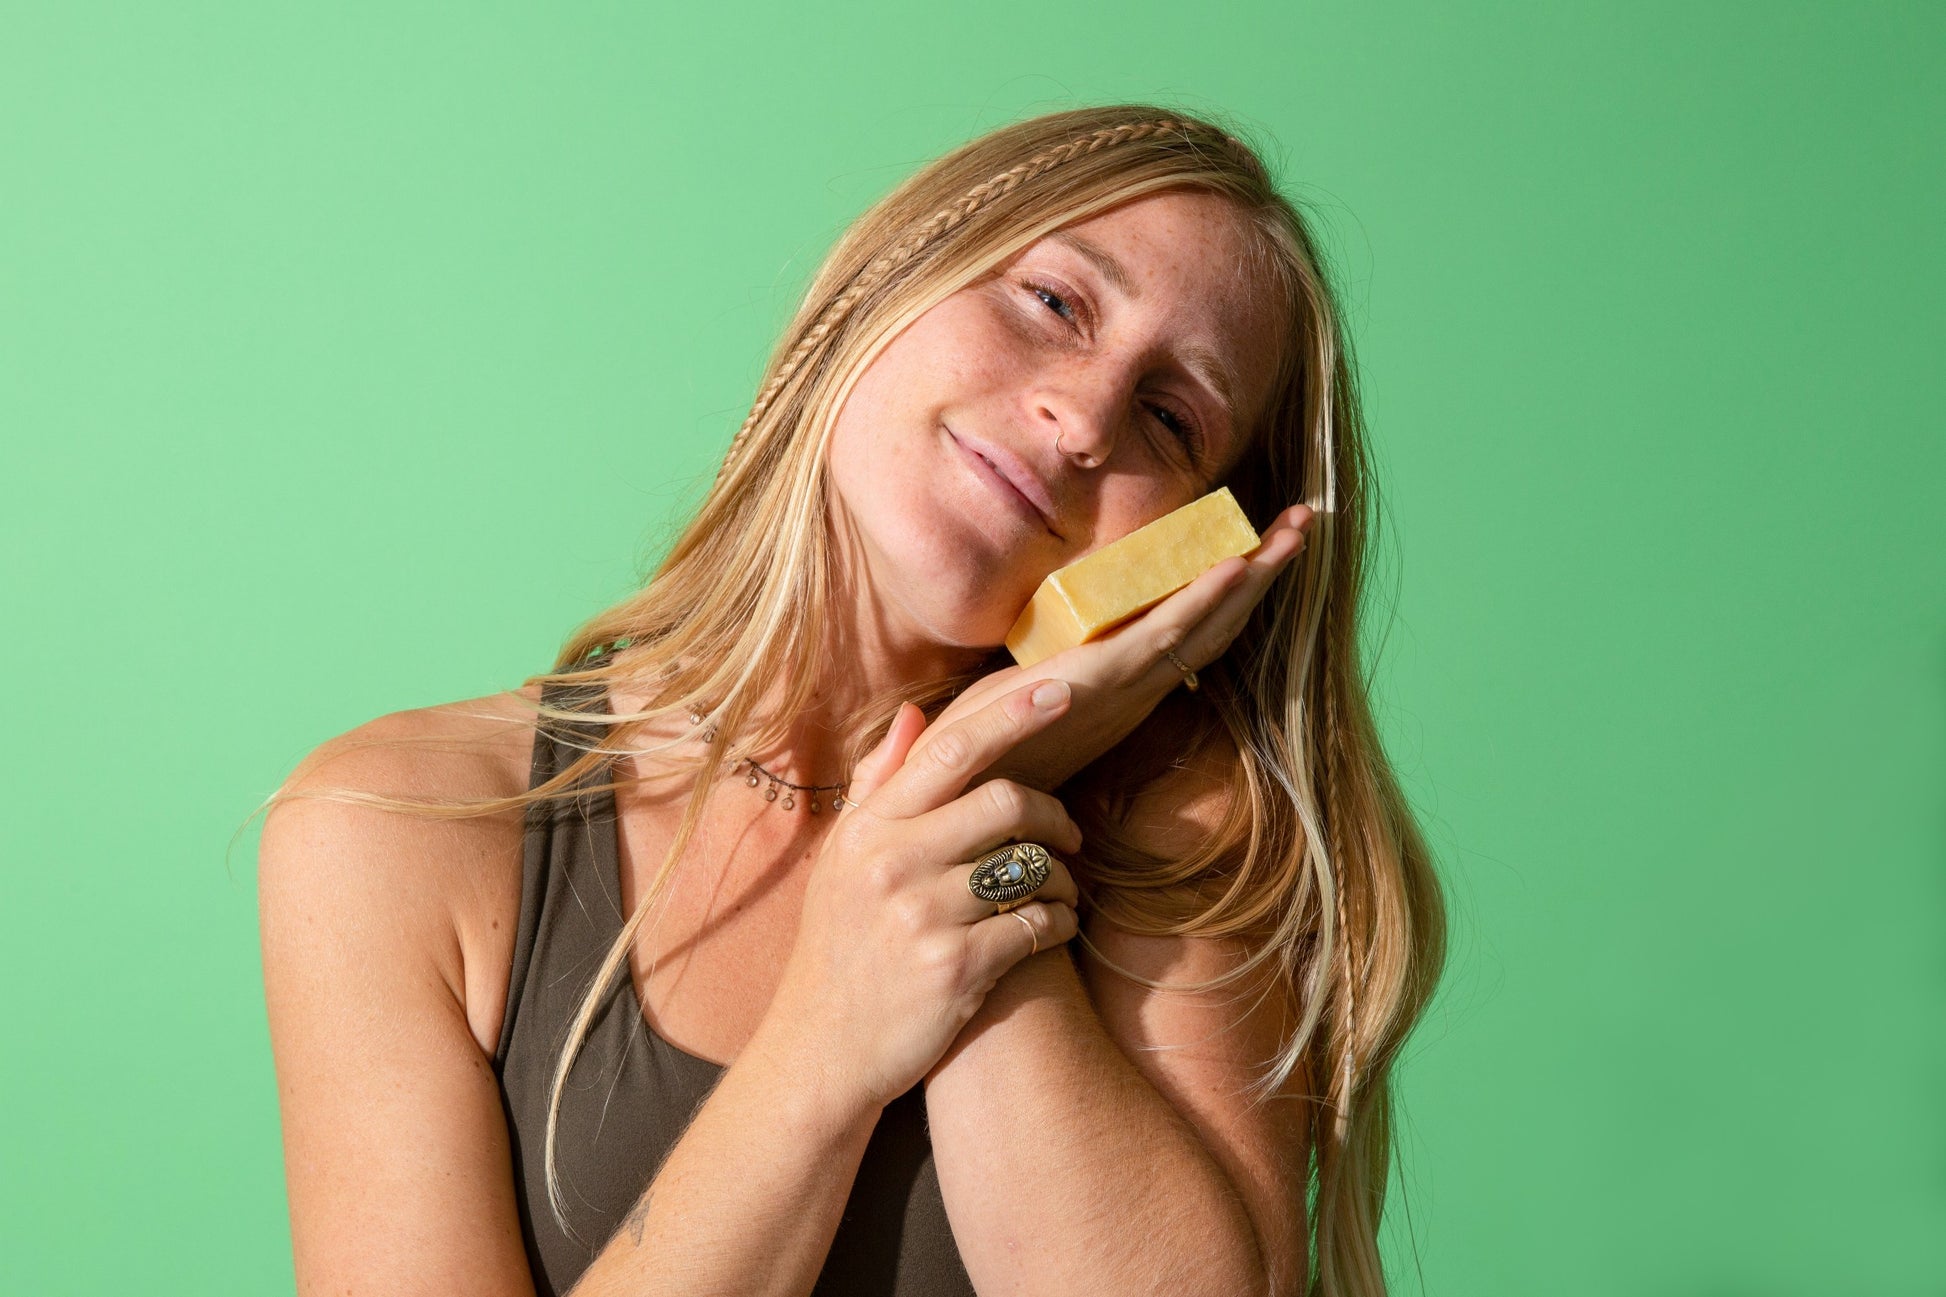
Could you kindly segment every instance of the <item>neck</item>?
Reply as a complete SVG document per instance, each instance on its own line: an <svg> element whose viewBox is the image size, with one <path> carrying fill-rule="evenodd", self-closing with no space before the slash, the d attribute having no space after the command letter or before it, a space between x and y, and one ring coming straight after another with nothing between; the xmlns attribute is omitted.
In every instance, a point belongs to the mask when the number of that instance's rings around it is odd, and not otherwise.
<svg viewBox="0 0 1946 1297"><path fill-rule="evenodd" d="M993 649L943 641L920 613L860 577L869 564L862 545L840 517L834 564L830 629L826 642L786 670L795 678L808 674L814 683L810 699L783 718L780 737L753 747L745 740L726 745L718 754L726 774L738 759L757 762L770 777L800 785L850 784L853 773L847 762L858 708L876 698L918 697L937 681L976 669ZM785 706L785 681L759 682L760 695L744 732L753 733ZM696 736L707 732L706 720Z"/></svg>
<svg viewBox="0 0 1946 1297"><path fill-rule="evenodd" d="M781 737L754 750L738 744L721 754L727 760L739 757L754 760L775 778L805 785L850 784L853 773L847 762L858 708L872 700L917 696L931 683L975 668L991 650L944 641L896 595L875 584L868 575L873 563L866 544L842 506L834 503L830 614L827 640L789 670L815 682L811 699L784 717ZM783 707L784 681L769 681L752 713L759 726Z"/></svg>
<svg viewBox="0 0 1946 1297"><path fill-rule="evenodd" d="M915 637L899 638L877 617L864 617L849 628L843 644L815 655L797 670L809 672L816 681L811 701L786 720L782 738L755 750L734 745L722 754L726 762L740 757L755 761L776 779L804 785L848 784L853 774L846 764L855 710L872 698L907 693L916 695L929 683L974 668L990 650L942 645ZM762 722L782 703L783 688L774 682L759 699L753 719Z"/></svg>

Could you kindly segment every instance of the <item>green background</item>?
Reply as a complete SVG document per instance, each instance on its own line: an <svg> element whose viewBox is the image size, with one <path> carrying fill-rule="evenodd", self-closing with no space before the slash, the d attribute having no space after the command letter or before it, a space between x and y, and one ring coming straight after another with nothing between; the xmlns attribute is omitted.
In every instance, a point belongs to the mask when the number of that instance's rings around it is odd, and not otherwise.
<svg viewBox="0 0 1946 1297"><path fill-rule="evenodd" d="M1386 1240L1399 1292L1722 1296L1946 1293L1946 605L1938 374L1946 8L1933 3L1089 6L1041 1L968 6L0 5L0 420L8 822L0 889L0 1291L37 1294L289 1292L288 1220L258 959L249 813L311 745L380 713L488 693L545 667L571 625L627 592L709 480L799 290L843 224L929 157L1007 120L1080 103L1129 98L1235 113L1322 224L1362 360L1388 525L1375 606L1380 721L1450 883L1455 944L1446 983L1401 1066L1404 1120Z"/></svg>

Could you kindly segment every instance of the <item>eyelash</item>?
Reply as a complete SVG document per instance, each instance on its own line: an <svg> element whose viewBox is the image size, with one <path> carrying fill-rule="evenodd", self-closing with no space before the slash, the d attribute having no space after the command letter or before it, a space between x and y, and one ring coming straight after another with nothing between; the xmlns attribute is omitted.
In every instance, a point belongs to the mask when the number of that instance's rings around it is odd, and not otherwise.
<svg viewBox="0 0 1946 1297"><path fill-rule="evenodd" d="M1174 420L1177 426L1171 430L1189 449L1192 455L1200 455L1201 445L1201 433L1192 417L1179 414L1169 407L1151 405L1151 409ZM1038 295L1043 294L1058 299L1072 310L1079 302L1064 291L1042 282L1027 280L1022 285ZM1065 320L1070 318L1055 310L1056 315ZM1081 304L1084 314L1086 310L1085 304Z"/></svg>

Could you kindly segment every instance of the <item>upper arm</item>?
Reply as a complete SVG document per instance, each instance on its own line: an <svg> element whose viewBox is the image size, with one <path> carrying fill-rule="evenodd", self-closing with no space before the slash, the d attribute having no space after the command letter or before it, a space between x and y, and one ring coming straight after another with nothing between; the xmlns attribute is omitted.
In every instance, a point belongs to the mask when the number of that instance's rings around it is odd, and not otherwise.
<svg viewBox="0 0 1946 1297"><path fill-rule="evenodd" d="M467 1024L451 905L440 885L442 856L479 850L491 826L469 821L439 822L341 802L304 798L276 804L265 822L259 854L259 906L265 995L281 1113L297 1287L300 1293L384 1292L532 1297L534 1287L517 1221L509 1141L495 1074ZM401 796L400 788L413 753L361 751L330 762L318 782Z"/></svg>
<svg viewBox="0 0 1946 1297"><path fill-rule="evenodd" d="M1302 1292L1308 1264L1307 1193L1311 1138L1309 1080L1303 1061L1269 1098L1254 1106L1246 1088L1288 1041L1296 1025L1294 993L1278 979L1274 957L1237 982L1201 992L1155 991L1107 969L1085 943L1076 943L1077 962L1104 1028L1137 1069L1197 1132L1242 1199L1278 1296ZM1083 933L1101 955L1142 978L1173 985L1206 981L1239 966L1247 949L1233 938L1142 936L1127 931L1094 914L1083 914ZM1161 779L1138 798L1126 828L1140 847L1160 855L1185 854L1196 836L1210 834L1222 820L1223 801L1209 772L1190 769Z"/></svg>

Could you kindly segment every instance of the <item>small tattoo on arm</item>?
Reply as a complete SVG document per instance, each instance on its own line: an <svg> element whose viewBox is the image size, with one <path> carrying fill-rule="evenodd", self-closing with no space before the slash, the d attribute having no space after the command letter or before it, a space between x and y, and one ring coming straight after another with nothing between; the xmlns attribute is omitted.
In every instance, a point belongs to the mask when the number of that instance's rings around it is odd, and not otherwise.
<svg viewBox="0 0 1946 1297"><path fill-rule="evenodd" d="M652 1195L645 1192L644 1197L631 1211L623 1223L629 1231L633 1244L640 1246L646 1223L646 1219L651 1203Z"/></svg>

